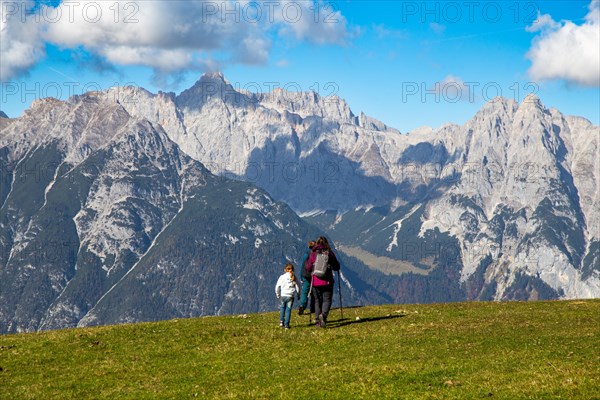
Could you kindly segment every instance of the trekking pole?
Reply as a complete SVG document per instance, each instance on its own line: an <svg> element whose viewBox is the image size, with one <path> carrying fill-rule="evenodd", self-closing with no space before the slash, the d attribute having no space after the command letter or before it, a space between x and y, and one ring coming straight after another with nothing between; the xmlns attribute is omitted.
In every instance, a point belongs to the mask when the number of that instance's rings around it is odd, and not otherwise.
<svg viewBox="0 0 600 400"><path fill-rule="evenodd" d="M342 293L341 295L341 286L340 271L338 269L338 287L340 306L341 317L342 321L344 319L343 314Z"/></svg>
<svg viewBox="0 0 600 400"><path fill-rule="evenodd" d="M308 296L307 305L309 309L309 325L312 324L312 312L311 303L313 302L312 298L313 280L312 275L311 277L311 282L309 291Z"/></svg>

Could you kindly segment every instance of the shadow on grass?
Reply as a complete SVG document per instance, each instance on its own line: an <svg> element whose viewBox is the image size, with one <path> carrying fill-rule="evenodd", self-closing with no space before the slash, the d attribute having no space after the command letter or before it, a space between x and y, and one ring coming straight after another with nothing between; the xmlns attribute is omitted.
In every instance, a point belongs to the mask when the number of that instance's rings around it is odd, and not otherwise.
<svg viewBox="0 0 600 400"><path fill-rule="evenodd" d="M338 328L349 325L354 324L359 324L363 323L379 321L384 320L389 320L404 317L406 316L403 314L398 314L394 315L389 315L373 317L362 317L359 319L352 320L347 318L335 320L329 320L327 323L327 328Z"/></svg>
<svg viewBox="0 0 600 400"><path fill-rule="evenodd" d="M374 322L384 320L389 320L403 317L407 316L404 314L393 314L395 315L390 315L371 317L362 317L359 319L352 319L346 318L332 319L330 318L327 322L327 328L338 328L349 325L353 324L357 324L369 322ZM314 314L312 319L311 317L311 322L306 326L314 326L315 323Z"/></svg>

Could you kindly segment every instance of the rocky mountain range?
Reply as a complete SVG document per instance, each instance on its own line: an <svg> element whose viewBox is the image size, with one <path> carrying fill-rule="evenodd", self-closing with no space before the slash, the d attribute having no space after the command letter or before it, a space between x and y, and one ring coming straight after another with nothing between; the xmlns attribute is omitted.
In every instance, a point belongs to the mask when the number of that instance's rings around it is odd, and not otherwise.
<svg viewBox="0 0 600 400"><path fill-rule="evenodd" d="M0 164L2 172L0 204L0 325L2 333L240 312L272 310L275 304L272 278L279 276L286 261L298 262L304 251L306 238L315 237L319 232L301 219L285 204L276 202L264 191L251 184L213 175L202 164L183 153L160 126L141 118L132 117L121 105L102 94L92 93L64 102L52 99L38 100L21 118L1 121ZM360 279L355 272L347 270L346 298L349 303L380 302L386 300Z"/></svg>
<svg viewBox="0 0 600 400"><path fill-rule="evenodd" d="M9 332L273 309L272 282L285 260L299 261L306 240L326 231L344 260L344 293L350 303L454 301L472 299L493 300L600 297L599 128L583 118L566 116L529 96L521 104L500 97L488 103L467 124L425 128L404 134L364 114L354 115L343 99L281 90L259 94L236 89L219 73L205 74L195 85L179 94L147 91L136 87L121 87L74 97L65 102L47 98L35 102L21 118L0 120L0 331Z"/></svg>
<svg viewBox="0 0 600 400"><path fill-rule="evenodd" d="M185 152L200 161L215 173L250 181L264 188L275 198L285 202L312 222L331 232L344 218L361 219L374 208L387 207L383 237L369 238L374 230L343 228L355 239L345 243L373 254L403 260L396 242L399 234L411 243L428 231L436 228L458 240L455 252L461 257L461 281L465 282L479 269L478 275L485 275L483 289L495 286L493 299L512 298L510 286L518 280L525 288L523 296L535 291L526 278L531 277L539 288L556 296L585 297L600 295L599 182L600 177L599 128L583 118L562 115L558 110L545 108L538 98L529 95L521 104L500 97L491 101L463 126L448 124L437 129L423 128L404 134L362 114L355 116L345 101L336 97L322 97L315 93L292 93L277 89L264 95L238 91L218 73L204 75L194 86L178 95L161 93L154 95L137 88L114 89L106 94L117 99L133 114L146 117L162 125ZM401 222L415 206L419 211L418 235L412 232L403 235ZM320 225L317 215L336 214L334 221Z"/></svg>

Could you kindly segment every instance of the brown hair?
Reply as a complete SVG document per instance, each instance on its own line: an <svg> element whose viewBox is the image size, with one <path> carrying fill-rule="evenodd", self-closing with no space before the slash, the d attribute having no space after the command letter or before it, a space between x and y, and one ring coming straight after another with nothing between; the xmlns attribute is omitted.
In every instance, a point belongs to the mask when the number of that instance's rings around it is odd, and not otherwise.
<svg viewBox="0 0 600 400"><path fill-rule="evenodd" d="M284 268L284 272L288 272L290 273L290 277L293 282L296 282L296 278L294 272L294 268L293 264L289 263L287 263Z"/></svg>
<svg viewBox="0 0 600 400"><path fill-rule="evenodd" d="M320 236L317 240L317 245L321 245L325 250L330 251L331 249L327 239L323 236Z"/></svg>

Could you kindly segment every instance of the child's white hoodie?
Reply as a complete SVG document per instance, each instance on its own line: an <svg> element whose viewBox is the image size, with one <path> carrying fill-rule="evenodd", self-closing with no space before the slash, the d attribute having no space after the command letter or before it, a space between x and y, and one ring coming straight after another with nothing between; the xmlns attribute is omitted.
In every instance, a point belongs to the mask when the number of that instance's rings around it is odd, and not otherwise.
<svg viewBox="0 0 600 400"><path fill-rule="evenodd" d="M277 297L292 297L296 296L299 292L299 288L296 282L292 280L289 272L286 272L279 277L276 285L275 290Z"/></svg>

